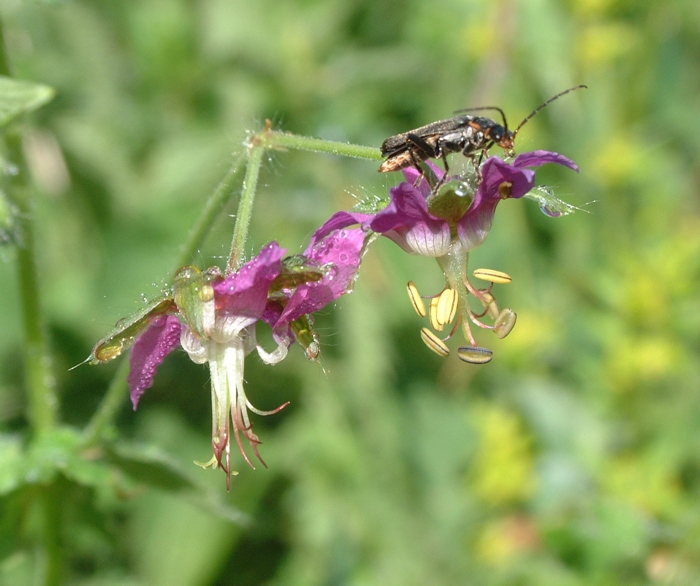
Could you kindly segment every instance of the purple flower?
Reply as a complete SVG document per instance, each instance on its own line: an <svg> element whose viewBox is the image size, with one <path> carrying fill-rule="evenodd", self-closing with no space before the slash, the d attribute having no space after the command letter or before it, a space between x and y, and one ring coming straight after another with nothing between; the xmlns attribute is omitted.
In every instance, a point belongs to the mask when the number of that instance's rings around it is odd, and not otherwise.
<svg viewBox="0 0 700 586"><path fill-rule="evenodd" d="M288 346L280 344L274 352L269 353L256 343L255 323L262 317L271 285L280 273L284 251L277 243L271 243L261 250L260 254L235 272L225 277L217 267L202 272L191 266L182 268L175 277L174 294L176 313L158 317L136 341L132 349L129 382L132 400L135 410L142 393L151 386L157 368L171 351L180 345L197 364L209 363L211 377L212 419L212 443L215 457L204 466L221 468L227 473L227 486L230 486L231 465L230 458L231 422L236 443L248 464L253 466L244 449L241 434L247 439L258 459L264 464L258 450L259 438L252 430L248 410L264 415L276 412L285 405L271 412L258 411L245 396L243 381L245 356L256 349L265 363L275 364L286 356Z"/></svg>
<svg viewBox="0 0 700 586"><path fill-rule="evenodd" d="M449 189L444 197L433 193L425 180L414 186L419 176L415 169L409 168L404 171L407 180L391 190L391 203L374 217L368 224L371 229L391 239L408 252L425 256L440 257L457 247L466 253L482 244L492 226L495 210L500 200L508 198L520 198L534 187L535 172L526 167L536 167L546 163L558 163L578 171L578 167L569 159L559 154L546 151L536 151L519 156L510 164L497 157L490 157L481 168L481 180L472 200L467 193L461 194ZM433 166L438 178L442 180L442 172Z"/></svg>
<svg viewBox="0 0 700 586"><path fill-rule="evenodd" d="M421 335L425 343L441 356L448 356L450 351L445 342L461 328L470 345L459 349L461 360L474 363L484 363L490 361L490 351L477 345L469 324L494 331L499 337L506 337L516 322L516 312L499 307L491 291L495 283L508 283L512 278L499 271L479 269L474 274L480 280L490 282L486 288L477 288L470 283L467 268L469 252L482 244L490 231L498 203L504 199L522 197L535 187L535 171L529 168L549 163L557 163L578 171L578 167L567 157L549 151L535 151L522 154L509 163L497 157L487 159L477 173L464 177L444 177L441 169L428 162L439 183L434 187L412 167L403 170L407 180L390 191L391 202L376 214L340 212L327 222L328 230L359 224L392 240L407 252L436 258L444 274L446 285L437 295L423 297L411 281L408 285L409 295L416 311L423 317L430 315L430 324L434 330L441 331L449 325L451 329L445 338L440 338L427 328L423 328ZM471 311L469 297L475 297L481 307L478 311ZM494 321L493 325L486 324L480 319L486 315ZM431 300L428 309L423 299Z"/></svg>
<svg viewBox="0 0 700 586"><path fill-rule="evenodd" d="M263 415L275 413L288 404L267 412L256 409L246 397L243 386L245 357L255 349L265 363L274 364L285 358L289 346L299 335L298 323L310 323L310 315L347 292L355 281L367 233L358 228L334 230L322 237L314 237L300 264L283 258L285 251L273 242L262 249L259 255L238 270L225 277L216 266L203 272L193 266L183 267L175 276L173 295L156 301L129 320L120 322L116 328L95 346L89 360L94 363L110 361L125 351L134 339L128 380L134 409L147 388L151 387L157 369L169 353L181 346L196 364L209 363L211 377L213 458L203 467L220 467L226 472L228 488L231 474L230 447L232 421L234 438L246 462L253 466L244 448L242 438L247 439L258 459L265 464L258 450L259 438L253 431L248 411ZM262 319L272 325L277 348L269 354L256 341L256 322Z"/></svg>

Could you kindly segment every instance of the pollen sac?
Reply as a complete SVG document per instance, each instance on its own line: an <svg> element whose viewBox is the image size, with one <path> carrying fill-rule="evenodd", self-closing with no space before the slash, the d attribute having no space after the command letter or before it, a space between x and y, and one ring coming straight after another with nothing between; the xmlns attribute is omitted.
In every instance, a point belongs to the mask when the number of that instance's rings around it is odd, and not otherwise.
<svg viewBox="0 0 700 586"><path fill-rule="evenodd" d="M512 309L506 308L497 317L494 324L494 331L500 339L505 338L512 330L516 323L517 315Z"/></svg>
<svg viewBox="0 0 700 586"><path fill-rule="evenodd" d="M430 311L429 315L431 327L437 331L442 331L444 328L444 323L439 319L438 312L438 307L440 299L440 295L431 299L430 302L429 311Z"/></svg>
<svg viewBox="0 0 700 586"><path fill-rule="evenodd" d="M458 299L457 292L453 289L447 288L439 295L436 310L436 318L443 326L450 323L454 320L458 306Z"/></svg>
<svg viewBox="0 0 700 586"><path fill-rule="evenodd" d="M445 357L449 356L450 351L446 344L436 335L427 328L421 328L421 338L428 348L440 356Z"/></svg>
<svg viewBox="0 0 700 586"><path fill-rule="evenodd" d="M409 281L407 285L407 289L409 297L416 313L421 317L425 317L427 315L424 301L421 297L415 284L413 281Z"/></svg>
<svg viewBox="0 0 700 586"><path fill-rule="evenodd" d="M508 284L512 282L512 277L505 272L499 271L492 269L488 269L480 268L473 271L475 277L485 281L490 282L497 284Z"/></svg>
<svg viewBox="0 0 700 586"><path fill-rule="evenodd" d="M458 356L462 361L474 364L485 364L491 361L492 357L492 351L486 348L474 346L467 346L458 348Z"/></svg>

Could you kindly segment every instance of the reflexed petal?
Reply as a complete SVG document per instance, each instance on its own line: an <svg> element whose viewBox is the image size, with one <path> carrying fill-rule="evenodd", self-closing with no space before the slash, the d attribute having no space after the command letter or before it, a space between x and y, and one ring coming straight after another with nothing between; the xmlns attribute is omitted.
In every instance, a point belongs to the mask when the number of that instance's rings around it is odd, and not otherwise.
<svg viewBox="0 0 700 586"><path fill-rule="evenodd" d="M225 279L214 286L217 297L217 314L220 313L260 319L267 303L267 296L270 285L279 274L281 269L281 262L285 252L276 242L272 242L263 248L259 254L237 271L228 275Z"/></svg>
<svg viewBox="0 0 700 586"><path fill-rule="evenodd" d="M141 396L146 389L151 387L157 369L167 355L175 349L180 343L180 336L182 325L176 316L169 315L157 318L145 332L138 338L132 349L130 363L131 367L128 379L132 402L135 410Z"/></svg>
<svg viewBox="0 0 700 586"><path fill-rule="evenodd" d="M319 264L329 267L327 274L319 281L305 283L297 287L287 302L278 320L273 327L278 341L288 333L290 323L305 315L318 311L347 292L354 283L362 258L367 232L360 228L337 230L317 241L305 251L305 255ZM266 315L272 310L269 306Z"/></svg>
<svg viewBox="0 0 700 586"><path fill-rule="evenodd" d="M333 232L350 226L358 224L362 225L373 218L373 214L359 213L344 211L340 211L335 214L318 229L312 237L309 248L313 248L317 242L323 239Z"/></svg>
<svg viewBox="0 0 700 586"><path fill-rule="evenodd" d="M569 158L557 153L543 150L537 150L519 155L512 163L514 167L535 167L550 163L555 163L563 165L579 172L578 166Z"/></svg>

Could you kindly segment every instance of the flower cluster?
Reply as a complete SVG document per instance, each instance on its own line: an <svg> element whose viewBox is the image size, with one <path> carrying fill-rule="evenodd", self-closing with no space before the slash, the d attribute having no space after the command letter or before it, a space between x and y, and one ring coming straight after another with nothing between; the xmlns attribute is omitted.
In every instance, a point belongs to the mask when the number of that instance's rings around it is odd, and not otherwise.
<svg viewBox="0 0 700 586"><path fill-rule="evenodd" d="M303 255L287 256L276 242L271 242L246 264L226 273L215 267L202 271L192 266L183 267L176 275L172 290L117 327L96 345L89 359L94 363L110 361L132 346L129 385L134 409L166 356L180 346L196 364L209 364L211 384L213 458L202 466L223 468L230 486L232 437L246 462L253 467L244 445L245 439L259 461L265 464L259 452L260 438L254 433L248 411L261 415L274 414L286 406L287 402L272 411L256 410L244 391L244 360L254 349L265 363L274 364L285 358L292 343L298 342L310 360L318 360L321 345L313 329L313 314L352 290L366 247L376 233L390 239L408 253L436 258L446 280L441 292L424 298L411 281L408 285L409 296L418 315L429 318L432 329L423 328L420 335L428 347L443 357L451 354L446 342L461 328L469 345L458 348L459 358L470 363L490 362L491 351L478 345L469 324L494 331L500 337L506 337L515 324L516 314L510 309L500 309L492 292L493 284L511 282L508 274L488 269L476 269L474 276L491 284L481 288L473 286L467 275L468 253L483 243L491 228L498 204L503 200L522 198L535 187L535 167L554 162L578 171L573 161L556 153L537 151L520 155L510 162L492 156L470 175L446 177L437 167L428 162L432 177L411 167L404 171L406 180L391 190L388 206L372 212L346 211L336 213L316 231ZM259 321L269 325L277 347L269 353L257 342L256 328ZM540 194L536 197L548 210L556 200ZM470 296L480 304L479 312L470 308ZM440 332L449 326L451 331L442 339L433 331ZM481 321L487 315L493 323Z"/></svg>

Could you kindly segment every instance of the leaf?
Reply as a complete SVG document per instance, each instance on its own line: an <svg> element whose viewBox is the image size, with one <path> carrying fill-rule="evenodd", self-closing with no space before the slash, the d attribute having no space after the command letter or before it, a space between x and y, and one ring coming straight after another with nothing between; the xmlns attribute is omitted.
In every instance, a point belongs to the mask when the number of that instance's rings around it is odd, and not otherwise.
<svg viewBox="0 0 700 586"><path fill-rule="evenodd" d="M4 76L0 76L0 127L5 126L22 114L35 110L48 102L54 97L55 93L54 89L48 86L27 81L19 80Z"/></svg>
<svg viewBox="0 0 700 586"><path fill-rule="evenodd" d="M23 458L21 442L19 436L4 434L0 436L0 495L5 495L11 492L17 488L22 484L26 469Z"/></svg>
<svg viewBox="0 0 700 586"><path fill-rule="evenodd" d="M47 483L52 481L56 473L61 473L67 478L83 486L92 486L111 487L114 483L114 476L109 465L87 456L82 445L82 435L77 431L70 428L60 428L40 437L29 449L26 460L27 470L25 478L26 482L38 482Z"/></svg>
<svg viewBox="0 0 700 586"><path fill-rule="evenodd" d="M246 525L250 523L249 517L241 511L225 503L218 494L207 489L198 483L183 469L181 465L168 454L154 446L137 444L126 444L122 443L108 447L110 461L133 479L154 488L172 492L209 511L221 518L239 525Z"/></svg>
<svg viewBox="0 0 700 586"><path fill-rule="evenodd" d="M196 484L189 475L185 472L177 461L161 450L153 446L148 445L119 443L108 447L109 459L124 472L136 480L157 488L172 491L197 488Z"/></svg>

